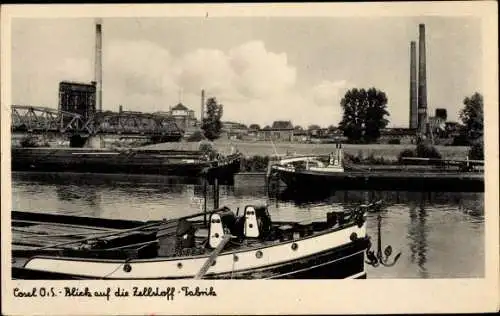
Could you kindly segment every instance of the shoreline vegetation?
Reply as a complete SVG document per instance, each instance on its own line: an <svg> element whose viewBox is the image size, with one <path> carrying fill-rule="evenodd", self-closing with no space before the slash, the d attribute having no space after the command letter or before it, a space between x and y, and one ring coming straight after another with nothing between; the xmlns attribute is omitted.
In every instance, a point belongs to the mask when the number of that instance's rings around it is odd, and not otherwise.
<svg viewBox="0 0 500 316"><path fill-rule="evenodd" d="M126 146L121 148L129 148L160 150L180 150L195 151L199 150L213 153L228 154L238 152L242 154L240 172L266 172L270 159L274 159L278 156L282 156L295 154L300 155L310 155L327 156L336 150L334 143L328 144L321 144L286 142L250 141L218 139L212 142L206 140L202 141L186 141L161 143L142 146ZM372 166L377 167L386 166L390 168L405 165L401 157L413 157L447 159L465 160L469 155L469 159L484 160L482 146L446 146L442 145L426 146L411 144L342 144L344 159L344 167L353 169Z"/></svg>
<svg viewBox="0 0 500 316"><path fill-rule="evenodd" d="M343 144L342 146L344 153L344 163L346 166L365 165L382 165L393 166L402 165L401 160L401 156L412 157L420 157L465 160L470 148L467 146L435 146L428 148L422 148L418 149L416 145L410 144ZM266 172L269 160L277 155L296 154L328 155L335 150L335 144L314 144L283 142L275 143L260 141L251 142L247 141L239 141L218 140L209 143L213 150L223 154L227 154L236 151L236 150L242 154L241 167L241 172ZM196 150L200 147L200 142L183 142L179 143L164 143L146 146L141 148L158 149Z"/></svg>

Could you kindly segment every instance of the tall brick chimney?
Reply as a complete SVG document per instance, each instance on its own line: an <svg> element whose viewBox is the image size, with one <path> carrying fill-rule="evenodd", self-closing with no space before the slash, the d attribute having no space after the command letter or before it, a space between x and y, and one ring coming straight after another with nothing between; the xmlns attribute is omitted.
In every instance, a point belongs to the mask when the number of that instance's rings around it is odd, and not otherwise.
<svg viewBox="0 0 500 316"><path fill-rule="evenodd" d="M417 90L417 86L416 51L416 42L411 40L410 47L410 97L409 102L410 100L409 109L409 128L414 129L418 129L418 107Z"/></svg>
<svg viewBox="0 0 500 316"><path fill-rule="evenodd" d="M101 19L96 19L96 25L95 31L96 29L95 48L95 80L97 84L96 89L96 99L97 107L98 111L102 112L102 23Z"/></svg>
<svg viewBox="0 0 500 316"><path fill-rule="evenodd" d="M418 83L418 126L420 137L426 136L427 128L427 101L426 60L425 33L425 24L419 24L419 54Z"/></svg>

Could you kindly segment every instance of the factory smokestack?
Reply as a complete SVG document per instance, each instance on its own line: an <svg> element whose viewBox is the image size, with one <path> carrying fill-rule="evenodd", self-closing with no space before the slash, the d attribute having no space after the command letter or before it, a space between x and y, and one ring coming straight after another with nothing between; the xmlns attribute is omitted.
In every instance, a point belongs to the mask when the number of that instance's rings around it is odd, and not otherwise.
<svg viewBox="0 0 500 316"><path fill-rule="evenodd" d="M203 124L204 114L205 108L204 110L205 102L205 91L203 88L201 91L201 104L200 119L200 123Z"/></svg>
<svg viewBox="0 0 500 316"><path fill-rule="evenodd" d="M95 31L96 29L95 56L95 80L97 84L96 91L96 99L98 111L102 112L102 23L101 19L96 19L96 26Z"/></svg>
<svg viewBox="0 0 500 316"><path fill-rule="evenodd" d="M419 24L419 55L418 92L418 126L420 137L426 136L427 122L427 100L426 67L426 59L425 36L425 24Z"/></svg>
<svg viewBox="0 0 500 316"><path fill-rule="evenodd" d="M412 41L410 44L410 109L409 128L414 129L418 128L418 108L417 91L417 87L416 54L416 42Z"/></svg>

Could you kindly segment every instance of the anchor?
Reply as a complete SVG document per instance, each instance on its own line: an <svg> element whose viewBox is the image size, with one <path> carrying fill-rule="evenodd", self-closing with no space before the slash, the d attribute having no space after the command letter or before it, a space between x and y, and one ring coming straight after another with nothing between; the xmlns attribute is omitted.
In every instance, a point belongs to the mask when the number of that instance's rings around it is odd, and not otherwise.
<svg viewBox="0 0 500 316"><path fill-rule="evenodd" d="M370 250L371 246L371 241L366 251L367 259L369 260L364 262L375 267L382 265L386 267L390 267L394 266L401 256L401 252L398 253L391 262L389 258L391 255L393 250L391 245L386 246L384 250L384 254L382 254L381 226L382 215L378 214L377 217L378 232L377 243L377 247L376 254L374 250Z"/></svg>

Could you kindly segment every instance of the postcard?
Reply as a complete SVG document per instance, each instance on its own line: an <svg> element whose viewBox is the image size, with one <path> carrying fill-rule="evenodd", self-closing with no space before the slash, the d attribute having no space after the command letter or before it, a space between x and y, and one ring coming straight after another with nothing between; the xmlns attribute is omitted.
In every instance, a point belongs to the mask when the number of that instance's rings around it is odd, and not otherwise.
<svg viewBox="0 0 500 316"><path fill-rule="evenodd" d="M2 145L2 312L8 315L205 314L357 314L497 311L499 307L498 274L498 63L497 2L455 2L231 4L65 5L2 5L1 69Z"/></svg>

